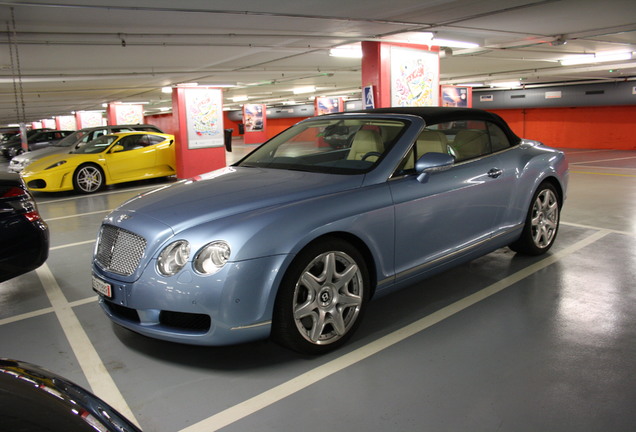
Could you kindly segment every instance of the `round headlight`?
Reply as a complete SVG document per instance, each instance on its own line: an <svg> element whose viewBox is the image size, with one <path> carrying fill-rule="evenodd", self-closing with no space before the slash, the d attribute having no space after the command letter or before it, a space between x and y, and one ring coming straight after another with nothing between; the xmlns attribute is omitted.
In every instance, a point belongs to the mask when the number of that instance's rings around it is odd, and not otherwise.
<svg viewBox="0 0 636 432"><path fill-rule="evenodd" d="M188 261L190 250L188 242L183 240L179 240L168 245L160 254L157 261L157 268L160 273L165 276L171 276L177 273L185 266Z"/></svg>
<svg viewBox="0 0 636 432"><path fill-rule="evenodd" d="M206 275L213 274L220 270L227 262L229 260L231 252L230 247L225 241L215 241L204 246L197 254L193 262L194 268L198 273Z"/></svg>

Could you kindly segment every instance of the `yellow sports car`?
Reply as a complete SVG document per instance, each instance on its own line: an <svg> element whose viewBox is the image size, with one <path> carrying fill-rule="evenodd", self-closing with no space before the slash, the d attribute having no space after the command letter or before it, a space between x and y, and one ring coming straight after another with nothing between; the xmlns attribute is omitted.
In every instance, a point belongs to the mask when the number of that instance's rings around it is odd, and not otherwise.
<svg viewBox="0 0 636 432"><path fill-rule="evenodd" d="M27 166L21 175L28 188L34 191L52 192L74 190L81 193L94 193L105 185L173 175L176 173L174 142L174 135L145 132L126 132L102 136L65 154L58 154L43 158Z"/></svg>

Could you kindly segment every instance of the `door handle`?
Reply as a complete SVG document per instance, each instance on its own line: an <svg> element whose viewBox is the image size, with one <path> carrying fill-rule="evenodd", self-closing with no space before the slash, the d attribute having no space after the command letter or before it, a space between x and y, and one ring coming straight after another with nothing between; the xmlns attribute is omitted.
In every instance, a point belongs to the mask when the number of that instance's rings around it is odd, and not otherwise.
<svg viewBox="0 0 636 432"><path fill-rule="evenodd" d="M492 168L492 169L488 171L487 175L492 178L498 178L503 172L503 170L495 168Z"/></svg>

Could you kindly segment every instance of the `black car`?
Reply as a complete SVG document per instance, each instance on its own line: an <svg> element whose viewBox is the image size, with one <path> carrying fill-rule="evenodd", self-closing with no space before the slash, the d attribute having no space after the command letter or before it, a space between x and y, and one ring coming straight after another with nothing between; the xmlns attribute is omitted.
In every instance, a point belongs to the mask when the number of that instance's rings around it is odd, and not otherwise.
<svg viewBox="0 0 636 432"><path fill-rule="evenodd" d="M7 359L0 359L0 430L5 431L36 432L46 431L51 432L142 432L135 425L101 399L67 379L42 368L28 363Z"/></svg>
<svg viewBox="0 0 636 432"><path fill-rule="evenodd" d="M66 136L71 134L75 131L65 130L34 130L27 134L27 138L28 150L31 151L41 149L52 145L56 143ZM20 136L16 136L0 146L0 151L6 159L10 159L15 156L24 152Z"/></svg>
<svg viewBox="0 0 636 432"><path fill-rule="evenodd" d="M0 173L0 282L4 281L37 268L44 263L48 256L49 248L49 233L47 224L43 221L37 209L35 201L18 175L11 173Z"/></svg>

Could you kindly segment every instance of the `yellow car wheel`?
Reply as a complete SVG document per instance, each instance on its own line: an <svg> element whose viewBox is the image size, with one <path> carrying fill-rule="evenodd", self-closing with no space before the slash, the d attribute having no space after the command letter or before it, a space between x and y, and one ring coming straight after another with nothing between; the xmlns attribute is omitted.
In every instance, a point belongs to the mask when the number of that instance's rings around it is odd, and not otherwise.
<svg viewBox="0 0 636 432"><path fill-rule="evenodd" d="M73 176L73 185L76 192L89 194L96 192L104 186L104 175L102 170L99 166L91 164L83 164L75 172Z"/></svg>

